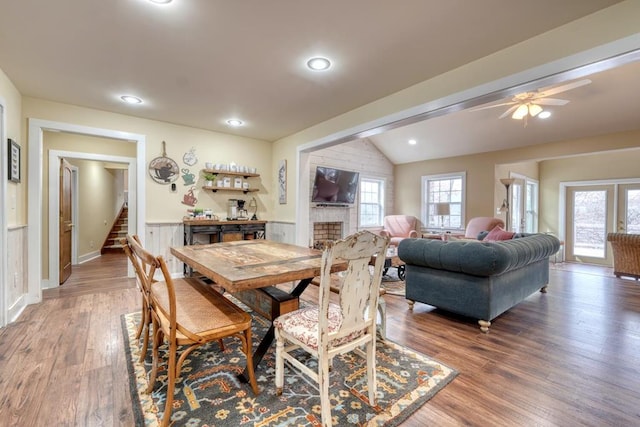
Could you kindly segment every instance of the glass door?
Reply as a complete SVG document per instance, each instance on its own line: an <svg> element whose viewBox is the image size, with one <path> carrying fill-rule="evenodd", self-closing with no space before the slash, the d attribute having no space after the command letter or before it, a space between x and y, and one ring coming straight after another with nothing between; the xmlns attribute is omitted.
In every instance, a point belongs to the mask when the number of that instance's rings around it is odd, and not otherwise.
<svg viewBox="0 0 640 427"><path fill-rule="evenodd" d="M618 192L619 196L618 200L617 231L620 232L634 234L640 234L640 184L620 184Z"/></svg>
<svg viewBox="0 0 640 427"><path fill-rule="evenodd" d="M566 248L565 259L568 261L606 265L612 265L612 256L606 242L607 233L613 231L614 205L614 185L595 185L593 186L585 186L567 187L566 201L567 199L566 220L567 227L566 234Z"/></svg>
<svg viewBox="0 0 640 427"><path fill-rule="evenodd" d="M534 233L538 231L538 182L526 177L521 178L516 178L510 189L510 200L511 230L520 233Z"/></svg>

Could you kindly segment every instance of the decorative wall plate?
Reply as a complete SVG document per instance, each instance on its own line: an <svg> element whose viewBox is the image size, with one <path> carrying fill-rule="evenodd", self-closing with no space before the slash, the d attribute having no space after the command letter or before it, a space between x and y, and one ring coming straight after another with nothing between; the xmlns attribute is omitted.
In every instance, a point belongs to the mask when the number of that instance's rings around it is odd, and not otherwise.
<svg viewBox="0 0 640 427"><path fill-rule="evenodd" d="M165 141L162 142L163 149L162 156L154 158L149 164L149 173L151 177L156 183L163 184L170 184L179 178L180 170L176 162L172 159L166 156Z"/></svg>
<svg viewBox="0 0 640 427"><path fill-rule="evenodd" d="M195 148L192 147L188 152L183 155L183 160L186 165L191 166L195 165L197 162L197 158L195 152Z"/></svg>

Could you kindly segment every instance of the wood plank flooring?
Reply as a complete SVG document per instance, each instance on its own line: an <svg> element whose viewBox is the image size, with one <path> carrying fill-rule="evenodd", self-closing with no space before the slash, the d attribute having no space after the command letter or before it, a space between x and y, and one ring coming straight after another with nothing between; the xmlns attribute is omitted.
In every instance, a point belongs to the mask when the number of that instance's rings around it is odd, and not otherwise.
<svg viewBox="0 0 640 427"><path fill-rule="evenodd" d="M402 426L567 426L640 425L640 282L613 277L607 269L559 264L552 267L548 294L536 293L495 320L488 334L482 334L475 322L417 303L412 312L402 297L387 295L387 338L428 355L458 370L460 375L408 419ZM139 310L139 295L133 279L126 278L126 257L108 254L74 269L71 279L61 287L45 291L43 303L28 307L18 321L0 330L0 425L36 426L132 426L133 420L120 320L122 314Z"/></svg>

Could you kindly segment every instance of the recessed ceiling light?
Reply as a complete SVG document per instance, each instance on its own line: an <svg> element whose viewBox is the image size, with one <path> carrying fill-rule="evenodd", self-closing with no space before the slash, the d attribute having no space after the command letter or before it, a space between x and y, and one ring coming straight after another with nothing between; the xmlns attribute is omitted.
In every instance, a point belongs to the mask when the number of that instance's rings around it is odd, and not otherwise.
<svg viewBox="0 0 640 427"><path fill-rule="evenodd" d="M316 71L323 71L328 69L331 65L331 63L329 59L322 57L314 57L310 59L309 59L306 64L309 69Z"/></svg>
<svg viewBox="0 0 640 427"><path fill-rule="evenodd" d="M158 4L166 4L171 2L173 0L149 0L152 2Z"/></svg>
<svg viewBox="0 0 640 427"><path fill-rule="evenodd" d="M140 104L143 102L142 99L139 98L134 96L128 95L123 95L122 97L121 95L121 100L127 103L132 104Z"/></svg>
<svg viewBox="0 0 640 427"><path fill-rule="evenodd" d="M539 117L541 119L545 119L550 117L551 116L551 112L547 110L540 112L537 117Z"/></svg>
<svg viewBox="0 0 640 427"><path fill-rule="evenodd" d="M238 127L243 125L245 123L241 120L237 119L230 119L226 121L226 122L229 126Z"/></svg>
<svg viewBox="0 0 640 427"><path fill-rule="evenodd" d="M408 139L408 143L411 145L416 145L417 143L418 142L414 139L410 139L409 141Z"/></svg>

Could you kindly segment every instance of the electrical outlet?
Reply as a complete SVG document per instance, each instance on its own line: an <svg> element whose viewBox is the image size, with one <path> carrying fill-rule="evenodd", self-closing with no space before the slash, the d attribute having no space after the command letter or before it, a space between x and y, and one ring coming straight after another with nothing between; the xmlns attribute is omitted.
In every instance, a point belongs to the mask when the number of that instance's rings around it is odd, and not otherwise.
<svg viewBox="0 0 640 427"><path fill-rule="evenodd" d="M90 248L93 248L94 246L94 241L90 241Z"/></svg>

